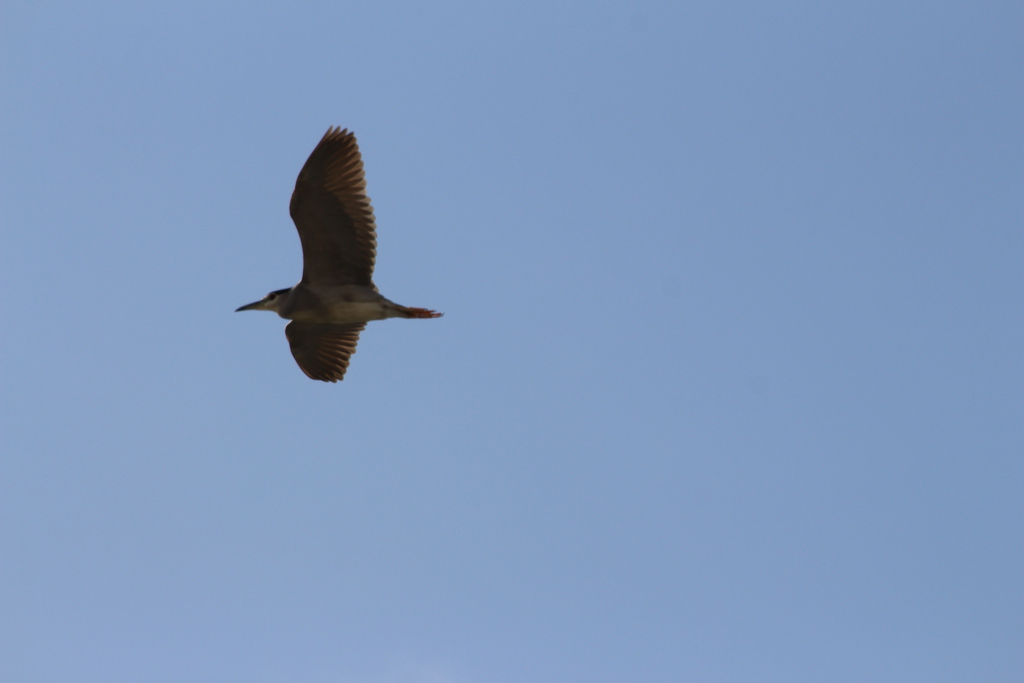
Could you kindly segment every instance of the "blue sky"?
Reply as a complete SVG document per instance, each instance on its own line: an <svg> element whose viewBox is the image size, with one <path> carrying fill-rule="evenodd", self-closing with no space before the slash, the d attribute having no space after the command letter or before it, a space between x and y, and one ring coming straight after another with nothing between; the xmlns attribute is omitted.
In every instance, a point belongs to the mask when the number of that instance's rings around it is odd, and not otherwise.
<svg viewBox="0 0 1024 683"><path fill-rule="evenodd" d="M1024 518L1021 511L1024 395L1024 136L1023 13L1019 3L638 2L95 3L8 2L0 12L0 312L0 678L6 681L384 683L868 681L1016 681L1024 677ZM299 279L302 254L286 208L297 171L329 125L351 128L359 138L379 228L378 287L396 302L445 311L444 319L372 322L341 385L309 381L292 362L279 317L232 310Z"/></svg>

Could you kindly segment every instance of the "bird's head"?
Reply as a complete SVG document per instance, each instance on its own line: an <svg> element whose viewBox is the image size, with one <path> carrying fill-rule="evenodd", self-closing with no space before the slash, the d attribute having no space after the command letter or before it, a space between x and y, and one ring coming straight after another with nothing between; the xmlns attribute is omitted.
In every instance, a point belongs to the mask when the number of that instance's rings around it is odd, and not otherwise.
<svg viewBox="0 0 1024 683"><path fill-rule="evenodd" d="M290 288L277 290L270 293L260 300L240 307L235 312L250 310L266 310L280 313L280 309L287 298L288 293L292 290Z"/></svg>

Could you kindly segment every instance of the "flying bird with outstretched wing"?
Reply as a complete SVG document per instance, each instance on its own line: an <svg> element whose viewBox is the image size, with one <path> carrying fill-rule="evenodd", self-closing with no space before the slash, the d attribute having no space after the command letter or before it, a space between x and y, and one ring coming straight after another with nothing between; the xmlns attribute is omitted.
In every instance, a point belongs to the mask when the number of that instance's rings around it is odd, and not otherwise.
<svg viewBox="0 0 1024 683"><path fill-rule="evenodd" d="M329 129L309 157L299 174L290 204L290 213L300 237L303 255L303 271L301 281L292 288L273 291L261 300L241 307L236 310L269 310L290 321L285 330L292 354L300 368L311 379L333 382L343 379L361 332L369 321L391 318L436 318L443 315L432 310L402 306L382 296L372 281L376 252L375 220L370 200L366 195L362 160L354 133L335 127Z"/></svg>

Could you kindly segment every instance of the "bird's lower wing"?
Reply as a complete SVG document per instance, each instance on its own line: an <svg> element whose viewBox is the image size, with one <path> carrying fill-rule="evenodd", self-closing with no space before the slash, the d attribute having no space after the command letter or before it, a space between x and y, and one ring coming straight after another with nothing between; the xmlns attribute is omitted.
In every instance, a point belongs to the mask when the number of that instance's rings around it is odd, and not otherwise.
<svg viewBox="0 0 1024 683"><path fill-rule="evenodd" d="M302 371L312 379L330 382L342 380L349 364L350 358L355 351L360 333L365 327L366 323L342 324L292 321L284 328L294 358Z"/></svg>

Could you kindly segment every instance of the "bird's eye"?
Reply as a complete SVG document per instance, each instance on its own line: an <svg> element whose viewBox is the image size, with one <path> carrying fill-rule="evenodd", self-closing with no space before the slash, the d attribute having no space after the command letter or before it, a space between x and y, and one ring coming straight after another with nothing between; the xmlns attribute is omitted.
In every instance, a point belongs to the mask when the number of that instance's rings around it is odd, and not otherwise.
<svg viewBox="0 0 1024 683"><path fill-rule="evenodd" d="M273 300L277 297L276 293L269 293L267 297L268 300Z"/></svg>

